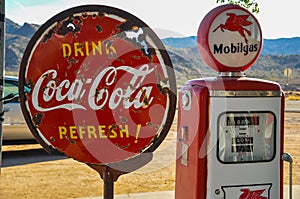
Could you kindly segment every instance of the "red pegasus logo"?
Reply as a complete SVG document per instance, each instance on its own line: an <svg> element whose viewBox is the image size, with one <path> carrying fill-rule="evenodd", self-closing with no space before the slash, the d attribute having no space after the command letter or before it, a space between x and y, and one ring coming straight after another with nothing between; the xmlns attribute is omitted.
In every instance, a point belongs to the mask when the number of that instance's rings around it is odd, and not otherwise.
<svg viewBox="0 0 300 199"><path fill-rule="evenodd" d="M262 190L258 190L250 191L250 189L241 189L242 193L243 191L242 195L240 195L239 199L266 199L268 198L260 195L266 190L264 189Z"/></svg>
<svg viewBox="0 0 300 199"><path fill-rule="evenodd" d="M224 31L224 29L231 31L238 31L240 35L244 38L246 43L248 44L248 41L246 37L245 32L249 35L247 36L251 36L251 32L245 28L244 27L252 24L252 22L247 20L250 15L237 15L234 13L227 13L226 15L230 17L226 20L225 24L220 24L213 32L220 28L223 33Z"/></svg>

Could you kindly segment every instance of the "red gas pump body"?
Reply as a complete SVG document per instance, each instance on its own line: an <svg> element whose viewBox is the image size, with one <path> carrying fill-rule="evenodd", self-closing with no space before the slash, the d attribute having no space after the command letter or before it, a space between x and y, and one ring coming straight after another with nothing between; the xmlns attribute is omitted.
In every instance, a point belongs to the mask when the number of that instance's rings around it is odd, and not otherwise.
<svg viewBox="0 0 300 199"><path fill-rule="evenodd" d="M247 10L236 5L222 5L210 11L204 18L199 26L197 38L199 52L207 65L220 73L219 77L197 79L188 81L180 90L178 99L178 130L175 199L283 199L283 163L281 159L283 152L284 106L284 95L279 84L274 82L246 77L243 72L254 64L262 50L262 35L260 25L254 16Z"/></svg>
<svg viewBox="0 0 300 199"><path fill-rule="evenodd" d="M282 175L283 165L280 160L283 152L284 106L284 96L280 86L276 83L263 80L244 77L218 77L214 78L209 78L190 80L182 87L179 93L178 120L178 139L177 146L176 181L175 198L178 199L231 198L224 190L228 185L232 185L231 179L226 180L228 184L224 184L220 187L212 188L209 181L217 180L226 176L226 168L238 166L240 164L225 164L219 161L215 161L224 169L224 174L217 176L213 176L214 170L219 168L210 163L217 155L212 147L216 148L217 143L212 143L211 137L219 133L210 126L217 125L218 117L212 114L210 108L213 104L213 98L223 98L226 111L230 111L230 100L236 99L240 102L252 100L254 104L260 99L267 100L276 98L279 104L279 115L276 115L277 119L277 128L274 142L280 146L276 146L274 157L267 161L241 164L244 168L236 169L235 175L240 177L245 176L245 179L242 179L240 184L234 183L234 187L240 187L238 195L240 199L244 198L242 190L246 190L245 185L256 185L262 182L266 183L270 183L271 188L265 192L265 196L268 191L268 197L261 196L261 198L283 198L283 179ZM268 163L273 164L278 164L279 166L258 176L256 182L252 179L247 179L245 173L254 171L252 165L257 163L257 170L261 166ZM251 109L258 111L264 111L263 105L255 108L255 105L247 109L242 107L242 111L251 111ZM280 182L279 186L271 180ZM264 180L273 175L269 181ZM250 186L249 191L252 191ZM240 107L237 103L237 107Z"/></svg>
<svg viewBox="0 0 300 199"><path fill-rule="evenodd" d="M178 157L176 161L176 189L175 187L176 198L205 198L206 194L206 191L200 187L206 187L207 175L207 157L199 158L200 147L206 142L206 133L208 129L208 113L209 93L208 88L200 85L188 85L182 87L179 93L179 100L185 97L184 91L191 91L191 102L186 103L191 103L191 107L196 107L189 110L182 109L183 104L179 102L178 111L178 139L176 157ZM182 159L185 152L185 160Z"/></svg>

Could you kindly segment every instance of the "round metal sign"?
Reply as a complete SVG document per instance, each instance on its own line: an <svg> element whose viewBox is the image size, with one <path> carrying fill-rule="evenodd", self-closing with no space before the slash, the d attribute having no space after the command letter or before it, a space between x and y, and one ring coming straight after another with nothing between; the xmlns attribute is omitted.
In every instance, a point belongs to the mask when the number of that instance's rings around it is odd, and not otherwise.
<svg viewBox="0 0 300 199"><path fill-rule="evenodd" d="M257 59L261 51L262 45L262 37L260 25L254 16L247 10L237 5L222 5L209 12L204 18L199 26L197 39L198 41L198 48L201 55L205 62L212 68L220 72L227 72L244 71L253 65Z"/></svg>
<svg viewBox="0 0 300 199"><path fill-rule="evenodd" d="M21 106L28 125L39 142L45 147L52 146L74 159L87 163L98 164L104 164L117 162L131 158L141 153L154 151L163 140L170 128L174 116L176 105L176 83L172 64L166 50L158 37L147 25L134 16L124 11L112 7L97 5L87 5L69 9L58 14L49 20L38 30L29 43L25 51L20 68L20 80Z"/></svg>

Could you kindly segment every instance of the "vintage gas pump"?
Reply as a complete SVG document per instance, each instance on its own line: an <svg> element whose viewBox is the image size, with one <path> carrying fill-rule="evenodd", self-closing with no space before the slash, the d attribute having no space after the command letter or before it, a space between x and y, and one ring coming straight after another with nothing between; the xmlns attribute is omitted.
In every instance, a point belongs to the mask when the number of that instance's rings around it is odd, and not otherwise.
<svg viewBox="0 0 300 199"><path fill-rule="evenodd" d="M235 5L224 5L216 8L207 14L201 23L198 32L198 46L200 54L208 65L220 73L218 77L190 80L180 89L179 96L177 157L176 168L176 184L175 199L245 199L249 198L266 199L283 199L283 163L281 159L283 151L284 97L280 85L274 82L246 77L244 71L253 65L260 53L262 46L262 37L260 25L253 15L245 9Z"/></svg>

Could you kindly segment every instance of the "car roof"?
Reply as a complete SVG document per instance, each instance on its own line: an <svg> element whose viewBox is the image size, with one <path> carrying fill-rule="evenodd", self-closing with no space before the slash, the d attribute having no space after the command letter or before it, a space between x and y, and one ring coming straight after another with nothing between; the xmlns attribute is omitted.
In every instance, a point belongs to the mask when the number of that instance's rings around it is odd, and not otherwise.
<svg viewBox="0 0 300 199"><path fill-rule="evenodd" d="M5 80L18 81L18 77L14 76L5 76Z"/></svg>

